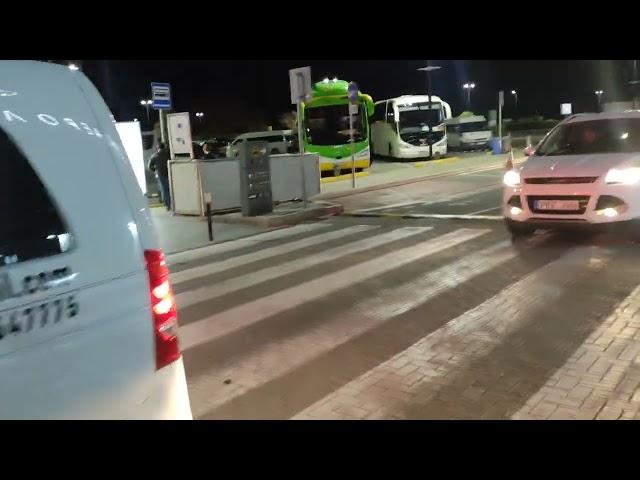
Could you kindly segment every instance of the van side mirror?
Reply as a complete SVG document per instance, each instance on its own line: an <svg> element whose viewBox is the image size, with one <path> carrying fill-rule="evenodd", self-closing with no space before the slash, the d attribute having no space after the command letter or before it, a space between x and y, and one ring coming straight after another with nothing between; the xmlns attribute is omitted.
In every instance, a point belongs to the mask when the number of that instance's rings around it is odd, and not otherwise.
<svg viewBox="0 0 640 480"><path fill-rule="evenodd" d="M528 145L523 151L524 155L527 156L531 156L535 153L535 149L532 145Z"/></svg>

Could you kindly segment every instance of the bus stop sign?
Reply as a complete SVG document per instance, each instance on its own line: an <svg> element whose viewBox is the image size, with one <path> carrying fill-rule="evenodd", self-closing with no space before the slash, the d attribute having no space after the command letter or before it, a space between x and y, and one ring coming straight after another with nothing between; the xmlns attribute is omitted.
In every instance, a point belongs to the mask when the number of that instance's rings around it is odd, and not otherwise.
<svg viewBox="0 0 640 480"><path fill-rule="evenodd" d="M350 102L355 103L358 101L358 87L356 83L351 81L348 85L348 97Z"/></svg>

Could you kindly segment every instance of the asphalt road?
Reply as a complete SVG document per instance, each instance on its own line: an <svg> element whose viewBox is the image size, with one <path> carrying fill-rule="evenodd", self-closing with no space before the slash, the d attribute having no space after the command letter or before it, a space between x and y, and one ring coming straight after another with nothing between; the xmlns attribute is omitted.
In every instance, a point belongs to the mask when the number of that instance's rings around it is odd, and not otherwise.
<svg viewBox="0 0 640 480"><path fill-rule="evenodd" d="M542 233L513 245L499 216L501 170L471 171L341 198L347 214L169 257L180 315L180 341L183 348L193 412L200 419L253 418L268 419L542 418L640 418L640 247L626 238L611 235L585 236Z"/></svg>

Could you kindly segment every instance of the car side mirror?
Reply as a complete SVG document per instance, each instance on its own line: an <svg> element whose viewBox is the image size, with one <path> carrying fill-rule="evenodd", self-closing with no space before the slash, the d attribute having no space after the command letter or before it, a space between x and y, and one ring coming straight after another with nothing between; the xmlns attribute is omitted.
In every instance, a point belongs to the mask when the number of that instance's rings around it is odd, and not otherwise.
<svg viewBox="0 0 640 480"><path fill-rule="evenodd" d="M531 145L528 145L523 151L524 155L528 157L528 156L532 156L535 152L535 148Z"/></svg>

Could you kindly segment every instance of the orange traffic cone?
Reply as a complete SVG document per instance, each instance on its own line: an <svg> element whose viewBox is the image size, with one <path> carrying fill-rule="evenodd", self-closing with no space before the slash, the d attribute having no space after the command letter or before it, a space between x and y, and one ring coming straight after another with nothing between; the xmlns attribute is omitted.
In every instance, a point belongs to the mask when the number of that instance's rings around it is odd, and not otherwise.
<svg viewBox="0 0 640 480"><path fill-rule="evenodd" d="M511 149L509 153L509 156L506 162L505 166L507 170L512 170L514 165L513 163L514 161L513 150Z"/></svg>

